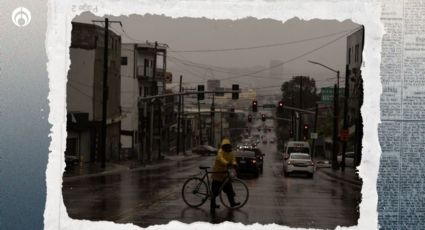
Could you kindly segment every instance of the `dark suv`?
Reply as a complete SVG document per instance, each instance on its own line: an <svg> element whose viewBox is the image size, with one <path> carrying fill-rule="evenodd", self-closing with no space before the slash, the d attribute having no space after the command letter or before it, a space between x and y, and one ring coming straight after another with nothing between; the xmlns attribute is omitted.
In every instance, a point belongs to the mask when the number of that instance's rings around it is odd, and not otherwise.
<svg viewBox="0 0 425 230"><path fill-rule="evenodd" d="M255 152L255 154L257 165L261 172L263 171L263 159L265 155L266 154L263 154L261 150L259 148L253 147L243 147L239 149L242 150L251 151Z"/></svg>

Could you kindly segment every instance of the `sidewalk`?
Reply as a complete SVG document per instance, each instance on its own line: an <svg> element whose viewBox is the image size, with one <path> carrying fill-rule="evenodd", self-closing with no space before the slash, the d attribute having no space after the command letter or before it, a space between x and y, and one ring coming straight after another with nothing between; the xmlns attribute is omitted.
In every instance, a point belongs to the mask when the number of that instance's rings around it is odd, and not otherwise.
<svg viewBox="0 0 425 230"><path fill-rule="evenodd" d="M334 179L341 180L352 184L361 186L362 185L362 181L361 180L356 172L355 168L346 167L344 172L339 169L339 170L334 171L330 168L317 168L317 171L322 173Z"/></svg>
<svg viewBox="0 0 425 230"><path fill-rule="evenodd" d="M139 160L135 159L127 160L112 162L108 162L105 164L105 168L102 168L100 163L82 163L65 169L65 171L63 175L64 179L74 179L84 177L104 175L136 170L139 171L162 167L173 164L178 161L187 160L199 157L201 155L193 154L189 151L187 151L186 154L180 153L180 155L162 155L163 159L142 164Z"/></svg>

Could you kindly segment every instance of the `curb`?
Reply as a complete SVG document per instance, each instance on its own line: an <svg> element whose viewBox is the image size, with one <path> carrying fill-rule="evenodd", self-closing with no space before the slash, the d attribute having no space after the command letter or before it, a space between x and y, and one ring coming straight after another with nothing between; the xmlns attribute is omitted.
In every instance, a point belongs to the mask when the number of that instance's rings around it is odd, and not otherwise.
<svg viewBox="0 0 425 230"><path fill-rule="evenodd" d="M353 184L353 185L362 186L362 181L360 180L354 180L345 178L334 174L334 173L326 171L327 170L317 170L320 171L328 176L338 180L340 180Z"/></svg>

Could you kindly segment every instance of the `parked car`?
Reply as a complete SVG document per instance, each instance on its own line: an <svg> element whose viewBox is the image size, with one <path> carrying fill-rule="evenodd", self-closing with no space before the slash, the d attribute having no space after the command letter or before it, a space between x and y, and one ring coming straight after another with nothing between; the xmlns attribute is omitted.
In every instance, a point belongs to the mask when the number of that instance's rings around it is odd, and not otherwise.
<svg viewBox="0 0 425 230"><path fill-rule="evenodd" d="M345 166L348 167L354 167L354 152L346 152L345 161ZM342 161L342 154L341 154L337 156L338 163L341 165Z"/></svg>
<svg viewBox="0 0 425 230"><path fill-rule="evenodd" d="M291 173L296 172L301 172L308 173L311 178L313 177L314 173L314 164L309 154L303 153L295 153L295 152L290 154L289 158L283 162L283 168L285 176L287 176Z"/></svg>
<svg viewBox="0 0 425 230"><path fill-rule="evenodd" d="M211 146L207 145L200 145L192 149L192 153L194 153L202 155L216 155L218 150L215 148Z"/></svg>
<svg viewBox="0 0 425 230"><path fill-rule="evenodd" d="M240 177L245 174L254 174L257 178L259 175L261 170L258 163L259 163L257 159L255 151L239 150L235 152L235 156L237 163L237 168L236 173L237 171L237 176Z"/></svg>
<svg viewBox="0 0 425 230"><path fill-rule="evenodd" d="M263 144L267 144L268 143L267 139L264 138L262 142Z"/></svg>
<svg viewBox="0 0 425 230"><path fill-rule="evenodd" d="M258 148L254 147L249 147L245 146L245 147L240 148L240 150L251 151L255 152L256 162L257 160L257 165L262 173L263 169L263 165L264 159L265 154Z"/></svg>

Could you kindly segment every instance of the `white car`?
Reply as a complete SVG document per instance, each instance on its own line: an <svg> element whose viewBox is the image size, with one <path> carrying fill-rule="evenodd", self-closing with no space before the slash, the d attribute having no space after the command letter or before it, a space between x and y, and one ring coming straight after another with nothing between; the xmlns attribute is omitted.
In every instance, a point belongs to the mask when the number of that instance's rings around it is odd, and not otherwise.
<svg viewBox="0 0 425 230"><path fill-rule="evenodd" d="M311 158L309 154L303 153L297 153L295 152L290 154L289 159L288 157L285 161L285 158L283 164L283 168L285 176L288 176L290 173L295 172L304 172L308 173L311 178L313 177L314 173L314 163Z"/></svg>

